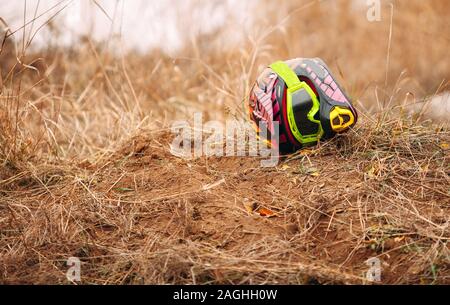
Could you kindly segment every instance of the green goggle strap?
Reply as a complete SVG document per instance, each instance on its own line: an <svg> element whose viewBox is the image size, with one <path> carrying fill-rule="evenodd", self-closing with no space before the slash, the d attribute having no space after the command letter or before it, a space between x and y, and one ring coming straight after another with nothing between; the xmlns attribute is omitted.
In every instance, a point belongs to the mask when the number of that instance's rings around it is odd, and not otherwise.
<svg viewBox="0 0 450 305"><path fill-rule="evenodd" d="M292 88L300 86L301 82L294 71L284 62L282 61L278 61L269 66L271 69L283 79L286 84L288 88Z"/></svg>
<svg viewBox="0 0 450 305"><path fill-rule="evenodd" d="M300 81L295 72L283 61L278 61L269 66L279 77L281 77L286 84L288 89L287 96L287 111L290 130L296 139L302 144L312 143L317 141L322 136L323 132L320 120L316 120L314 117L316 113L320 110L320 104L312 89L304 82ZM292 94L300 89L305 89L312 99L313 105L307 116L310 121L319 125L319 129L316 134L304 135L301 134L296 124L292 104Z"/></svg>

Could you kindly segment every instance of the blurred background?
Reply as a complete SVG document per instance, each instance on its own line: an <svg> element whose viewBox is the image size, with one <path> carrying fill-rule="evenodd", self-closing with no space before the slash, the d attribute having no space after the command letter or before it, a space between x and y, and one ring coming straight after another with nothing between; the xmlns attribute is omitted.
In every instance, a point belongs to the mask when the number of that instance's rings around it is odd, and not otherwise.
<svg viewBox="0 0 450 305"><path fill-rule="evenodd" d="M33 20L35 16L39 16L34 23L35 29L44 26L35 37L35 46L46 46L50 42L59 45L69 46L77 43L82 36L88 36L98 41L102 41L120 38L125 48L137 50L143 53L155 48L160 48L168 53L173 54L196 36L212 32L225 25L227 21L233 21L238 27L232 28L235 30L246 24L247 29L251 26L249 18L250 14L257 1L239 1L235 0L217 1L197 0L191 1L169 0L150 1L142 0L65 0L23 0L15 1L1 0L2 15L13 29L20 28L24 23L24 14L26 21ZM45 26L50 18L52 18L50 26ZM235 31L235 37L229 37L234 40L237 36Z"/></svg>
<svg viewBox="0 0 450 305"><path fill-rule="evenodd" d="M40 99L41 115L50 109L58 112L46 117L60 127L53 136L67 144L75 136L92 140L91 130L99 131L113 112L110 124L120 126L113 137L110 129L94 134L99 148L143 125L143 120L165 126L170 121L200 110L207 118L223 119L226 115L245 117L245 103L250 86L263 68L276 60L298 57L321 57L334 72L361 112L368 114L386 112L411 116L419 120L430 120L434 123L448 122L450 107L448 90L450 71L448 56L450 35L450 2L446 0L419 1L381 0L286 0L280 1L258 0L239 1L191 0L165 0L155 1L133 0L0 0L4 42L0 58L3 83L7 84L14 72L21 71L36 83L26 94L31 99ZM61 99L48 101L50 92ZM103 120L97 120L99 112L103 113Z"/></svg>

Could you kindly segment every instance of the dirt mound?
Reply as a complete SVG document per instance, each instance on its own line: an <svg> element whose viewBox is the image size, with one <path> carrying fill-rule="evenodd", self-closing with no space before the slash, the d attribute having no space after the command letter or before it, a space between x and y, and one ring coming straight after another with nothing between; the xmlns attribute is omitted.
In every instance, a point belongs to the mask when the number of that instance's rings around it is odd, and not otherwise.
<svg viewBox="0 0 450 305"><path fill-rule="evenodd" d="M363 283L368 269L367 258L376 257L382 261L382 283L448 283L448 216L449 210L448 175L443 166L448 158L448 151L441 147L448 138L448 133L417 131L406 136L398 135L399 146L391 146L372 130L364 130L357 134L341 137L320 147L286 158L275 168L260 168L257 158L204 158L188 161L172 156L169 150L171 133L138 135L112 154L96 164L80 164L65 171L28 172L21 175L34 177L32 184L24 184L23 179L2 180L4 184L10 184L12 190L3 194L1 208L5 217L1 224L1 283L65 283L66 258L75 256L82 260L82 282L90 283ZM412 145L417 152L412 160L408 153ZM431 157L420 152L435 151ZM365 136L371 131L373 141Z"/></svg>

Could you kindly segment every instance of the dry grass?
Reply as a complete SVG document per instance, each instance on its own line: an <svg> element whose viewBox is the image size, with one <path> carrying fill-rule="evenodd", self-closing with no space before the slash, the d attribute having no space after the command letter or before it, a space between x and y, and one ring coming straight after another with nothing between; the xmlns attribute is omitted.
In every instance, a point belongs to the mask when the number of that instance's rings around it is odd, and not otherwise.
<svg viewBox="0 0 450 305"><path fill-rule="evenodd" d="M449 150L450 136L447 124L427 120L426 111L414 112L410 104L422 103L424 97L446 89L450 67L447 59L448 41L447 1L433 1L433 6L416 1L395 2L393 24L389 19L389 6L383 5L383 20L373 25L355 13L348 13L347 2L312 4L295 11L298 1L287 1L276 10L280 15L261 22L239 48L223 48L223 38L220 33L198 38L174 59L155 50L146 55L132 54L118 55L87 39L72 49L54 49L15 58L10 44L1 51L0 118L0 283L67 283L65 260L72 255L82 259L82 282L106 284L165 283L253 283L365 283L366 259L377 256L382 262L382 283L450 283L448 240L450 236ZM168 129L173 120L190 117L194 111L204 111L204 120L243 116L241 102L259 69L274 59L300 56L323 56L357 101L362 117L356 128L347 134L284 158L277 168L260 168L258 158L204 158L188 161L174 157L168 150L173 136ZM246 211L247 204L258 204L277 211L279 217L267 219ZM290 18L283 20L287 12L294 10ZM390 28L393 34L388 44Z"/></svg>

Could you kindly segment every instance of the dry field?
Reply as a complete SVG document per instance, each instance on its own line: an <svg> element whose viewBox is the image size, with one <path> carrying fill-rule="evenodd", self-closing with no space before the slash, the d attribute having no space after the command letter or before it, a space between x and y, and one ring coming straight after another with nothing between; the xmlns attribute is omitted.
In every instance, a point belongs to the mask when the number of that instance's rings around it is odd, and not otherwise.
<svg viewBox="0 0 450 305"><path fill-rule="evenodd" d="M380 22L367 22L365 4L352 9L350 1L284 1L280 4L262 0L258 21L242 42L226 44L226 38L236 27L232 20L215 33L195 36L175 58L157 50L141 53L113 51L117 41L106 44L83 37L77 45L69 48L52 46L37 50L28 48L21 29L3 42L0 57L0 283L66 284L67 257L81 258L81 284L271 284L365 284L368 258L380 258L383 284L449 284L450 195L449 136L448 121L435 120L428 105L432 97L449 90L450 63L448 56L450 35L449 2L445 0L383 2ZM259 158L237 157L182 159L171 154L169 146L175 136L170 130L171 122L181 119L192 120L192 112L201 111L205 121L245 117L244 109L249 87L263 67L278 59L315 56L324 58L353 99L361 118L353 131L281 159L277 167L261 168ZM276 217L265 217L251 211L258 206L276 212Z"/></svg>

